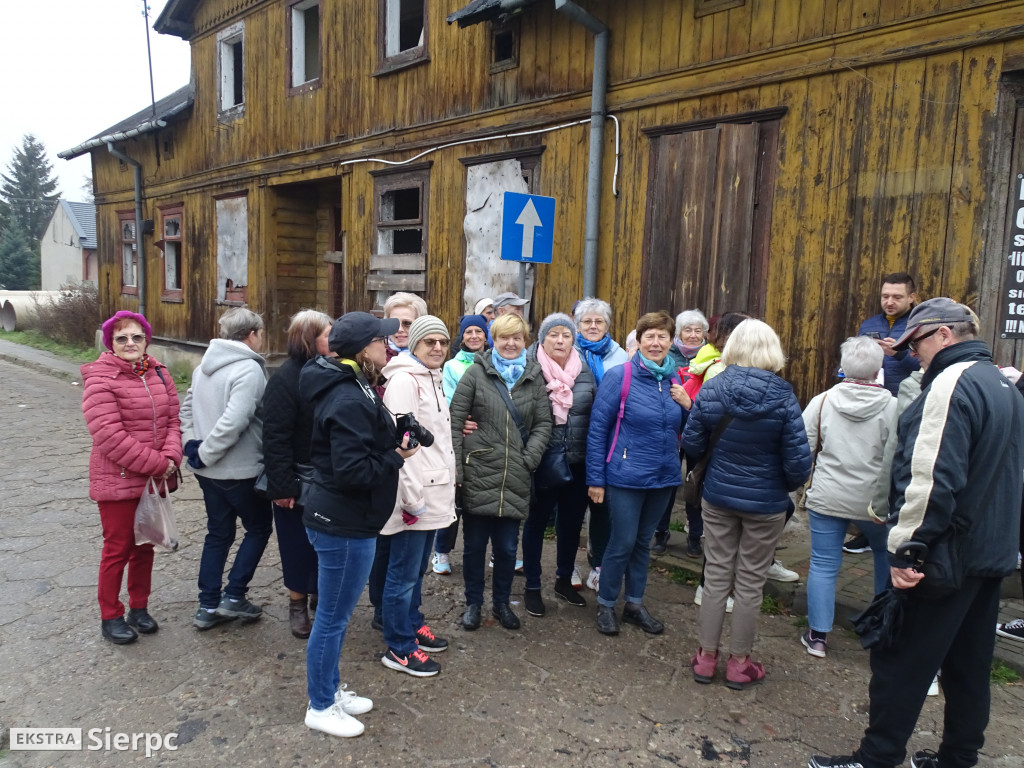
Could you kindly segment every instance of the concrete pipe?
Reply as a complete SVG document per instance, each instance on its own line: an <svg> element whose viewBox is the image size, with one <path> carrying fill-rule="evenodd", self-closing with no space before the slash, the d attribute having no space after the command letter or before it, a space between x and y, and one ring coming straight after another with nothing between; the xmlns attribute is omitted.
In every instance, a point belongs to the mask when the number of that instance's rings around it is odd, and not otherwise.
<svg viewBox="0 0 1024 768"><path fill-rule="evenodd" d="M22 331L38 327L37 302L45 302L60 295L60 291L1 291L0 296L0 324L6 332Z"/></svg>

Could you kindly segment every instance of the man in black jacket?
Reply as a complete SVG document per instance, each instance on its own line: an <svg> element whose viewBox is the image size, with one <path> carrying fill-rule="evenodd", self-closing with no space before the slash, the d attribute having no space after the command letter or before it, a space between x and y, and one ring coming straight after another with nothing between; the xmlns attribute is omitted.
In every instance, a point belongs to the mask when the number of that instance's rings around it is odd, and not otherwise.
<svg viewBox="0 0 1024 768"><path fill-rule="evenodd" d="M923 370L922 393L899 418L897 450L893 461L888 545L893 586L905 591L903 625L891 647L871 650L870 722L858 750L853 755L810 758L809 768L890 768L901 764L933 675L941 668L945 700L944 730L938 752L922 751L911 756L911 768L967 768L976 764L989 716L989 673L992 659L1001 579L1015 570L1024 456L1020 442L1024 423L1024 403L994 364L986 344L978 339L978 320L970 309L947 298L935 298L916 306L894 348L908 348L920 359ZM933 568L943 552L959 552L960 586L943 585ZM904 549L908 543L929 547L921 569Z"/></svg>

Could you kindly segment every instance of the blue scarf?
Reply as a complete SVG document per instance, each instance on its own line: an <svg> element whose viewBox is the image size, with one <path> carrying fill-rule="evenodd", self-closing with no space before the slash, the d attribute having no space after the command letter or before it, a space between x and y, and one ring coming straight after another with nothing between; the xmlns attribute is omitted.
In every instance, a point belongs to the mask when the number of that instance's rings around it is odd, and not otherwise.
<svg viewBox="0 0 1024 768"><path fill-rule="evenodd" d="M388 337L388 345L394 352L398 353L407 352L409 347L399 347L394 343L390 337Z"/></svg>
<svg viewBox="0 0 1024 768"><path fill-rule="evenodd" d="M577 343L584 354L586 363L593 373L595 377L597 384L600 384L604 374L604 357L609 351L613 341L608 333L599 342L593 342L586 339L582 334L578 334L577 339Z"/></svg>
<svg viewBox="0 0 1024 768"><path fill-rule="evenodd" d="M491 349L491 356L492 363L510 391L518 380L524 374L526 363L526 354L524 349L516 359L507 359L501 356L496 349Z"/></svg>
<svg viewBox="0 0 1024 768"><path fill-rule="evenodd" d="M658 382L671 377L675 370L675 364L671 357L667 355L660 365L648 359L638 352L637 355L646 368L652 373Z"/></svg>

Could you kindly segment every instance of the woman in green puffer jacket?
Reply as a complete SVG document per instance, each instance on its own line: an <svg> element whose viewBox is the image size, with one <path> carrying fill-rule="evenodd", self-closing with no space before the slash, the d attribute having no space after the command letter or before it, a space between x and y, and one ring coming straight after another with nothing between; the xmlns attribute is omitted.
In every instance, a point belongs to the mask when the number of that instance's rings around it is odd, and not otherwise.
<svg viewBox="0 0 1024 768"><path fill-rule="evenodd" d="M490 539L494 560L492 583L493 614L506 629L517 629L521 624L509 606L520 523L529 515L532 475L547 448L552 428L552 411L540 365L526 359L525 348L529 340L529 328L521 317L510 313L495 320L491 328L494 350L477 354L474 363L461 378L451 402L452 434L457 466L457 483L462 486L464 542L463 569L467 607L461 623L466 630L476 630L481 622L486 547ZM526 435L525 441L504 397L509 396L520 416ZM478 425L472 433L463 437L463 427L468 420Z"/></svg>

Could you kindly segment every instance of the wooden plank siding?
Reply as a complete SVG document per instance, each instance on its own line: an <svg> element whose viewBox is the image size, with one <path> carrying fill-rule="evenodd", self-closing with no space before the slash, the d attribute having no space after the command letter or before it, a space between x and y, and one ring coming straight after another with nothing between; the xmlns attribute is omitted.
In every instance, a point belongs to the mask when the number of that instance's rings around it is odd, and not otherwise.
<svg viewBox="0 0 1024 768"><path fill-rule="evenodd" d="M804 400L829 384L838 361L838 345L866 315L877 312L878 277L903 268L918 276L922 298L942 294L977 301L988 237L1001 237L997 175L1010 156L997 142L996 97L1005 59L1024 67L1024 0L749 0L740 7L694 18L694 0L589 0L587 10L610 26L608 111L619 120L618 195L613 194L615 125L606 123L597 289L616 309L612 332L621 340L632 327L644 298L644 273L651 226L680 227L651 215L649 176L655 170L653 128L781 108L765 272L762 284L766 320L777 329L791 360L785 372ZM572 123L589 116L593 37L542 1L519 17L519 66L490 74L490 24L460 29L444 20L463 0L430 0L428 62L378 75L377 14L365 12L369 0L322 0L322 83L293 96L286 87L285 6L281 0L207 0L197 6L192 43L195 101L191 115L151 136L121 142L118 147L144 164L145 218L158 219L158 206L181 201L184 211L184 303L159 301L160 254L146 235L147 311L157 335L203 343L216 333L216 197L246 193L249 219L249 304L268 319L270 352L281 353L287 315L305 306L332 308L331 268L343 270L345 309L371 309L365 281L376 246L374 183L367 157L399 161L453 142L468 142L429 153L427 299L431 310L452 326L463 311L466 169L460 158L543 146L534 188L558 199L553 265L537 267L532 318L570 308L581 292L590 127ZM132 208L132 173L100 148L93 153L97 203L101 298L105 312L138 304L121 293L117 211ZM226 122L218 111L217 32L240 21L245 25L245 114ZM726 248L735 232L708 229ZM157 155L164 139L175 144L172 158ZM343 263L328 264L324 255L343 250ZM543 131L527 137L497 138L509 132Z"/></svg>

